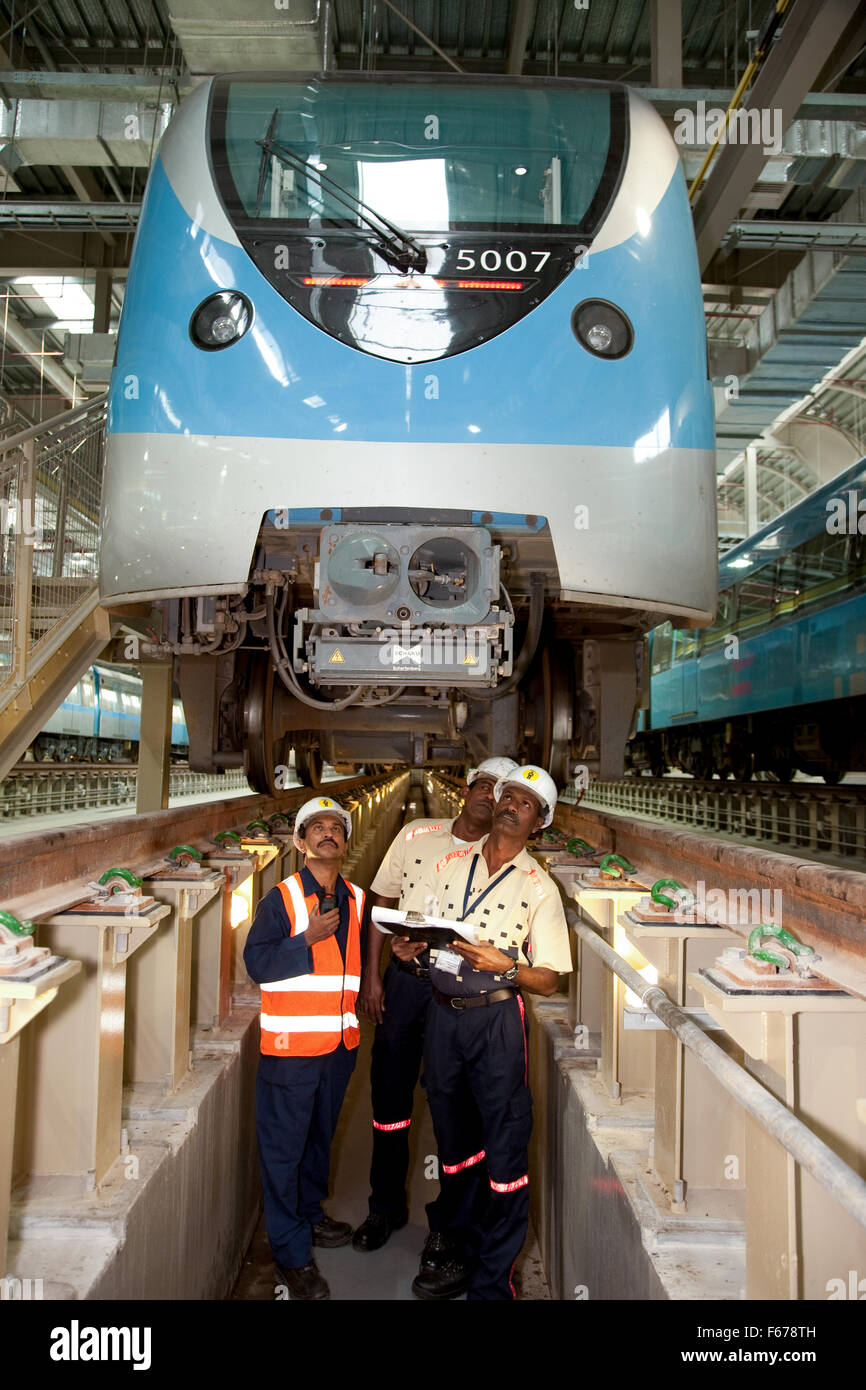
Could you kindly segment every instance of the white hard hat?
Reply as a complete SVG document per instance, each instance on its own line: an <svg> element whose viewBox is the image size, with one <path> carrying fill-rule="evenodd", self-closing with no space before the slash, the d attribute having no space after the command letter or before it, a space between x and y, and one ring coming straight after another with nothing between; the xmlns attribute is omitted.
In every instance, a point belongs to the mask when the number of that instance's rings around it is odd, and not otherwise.
<svg viewBox="0 0 866 1390"><path fill-rule="evenodd" d="M535 765L514 766L514 769L499 780L494 788L495 801L499 802L504 786L510 784L516 784L529 791L541 801L545 816L542 829L548 827L553 820L558 797L556 785L551 776L543 769Z"/></svg>
<svg viewBox="0 0 866 1390"><path fill-rule="evenodd" d="M469 770L466 777L466 782L468 786L472 785L479 775L486 775L496 779L502 779L519 766L513 759L502 756L487 758L477 766Z"/></svg>
<svg viewBox="0 0 866 1390"><path fill-rule="evenodd" d="M303 852L305 848L304 840L299 839L299 833L304 826L318 815L329 814L338 816L343 823L347 842L351 834L352 823L350 815L337 802L326 796L320 796L309 800L298 810L294 824L293 841L295 848Z"/></svg>

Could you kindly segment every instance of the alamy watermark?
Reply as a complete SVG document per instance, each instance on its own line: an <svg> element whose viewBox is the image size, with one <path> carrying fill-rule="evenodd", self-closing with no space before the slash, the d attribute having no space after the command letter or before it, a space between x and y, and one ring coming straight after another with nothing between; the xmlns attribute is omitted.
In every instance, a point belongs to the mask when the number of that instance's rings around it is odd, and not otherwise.
<svg viewBox="0 0 866 1390"><path fill-rule="evenodd" d="M866 535L866 495L861 496L858 490L850 489L842 496L829 499L826 504L827 515L826 530L831 535L845 534L858 535Z"/></svg>
<svg viewBox="0 0 866 1390"><path fill-rule="evenodd" d="M675 128L673 133L676 144L694 146L709 146L715 143L741 145L750 144L761 145L765 155L780 155L782 147L783 115L781 108L738 108L728 113L722 108L708 108L705 100L699 99L694 111L689 108L679 108L674 112Z"/></svg>
<svg viewBox="0 0 866 1390"><path fill-rule="evenodd" d="M736 888L708 888L704 880L697 880L695 896L677 894L677 906L673 920L681 925L696 921L725 926L754 926L770 923L782 927L783 895L780 889Z"/></svg>
<svg viewBox="0 0 866 1390"><path fill-rule="evenodd" d="M41 542L43 538L44 505L41 498L22 497L10 502L8 499L0 499L0 541L11 536L20 537L26 546Z"/></svg>

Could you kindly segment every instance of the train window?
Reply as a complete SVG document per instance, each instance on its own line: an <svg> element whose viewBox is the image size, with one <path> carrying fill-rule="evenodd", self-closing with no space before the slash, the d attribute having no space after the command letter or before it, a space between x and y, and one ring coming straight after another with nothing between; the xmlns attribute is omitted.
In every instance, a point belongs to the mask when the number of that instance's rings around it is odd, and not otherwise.
<svg viewBox="0 0 866 1390"><path fill-rule="evenodd" d="M738 624L747 625L768 617L774 608L776 588L774 574L775 564L769 564L764 566L758 571L742 581L738 587Z"/></svg>
<svg viewBox="0 0 866 1390"><path fill-rule="evenodd" d="M654 630L652 641L652 675L656 675L663 671L670 669L672 653L672 627L670 623L665 623Z"/></svg>
<svg viewBox="0 0 866 1390"><path fill-rule="evenodd" d="M692 659L696 655L697 645L697 640L695 632L690 630L675 630L673 635L674 639L674 662L676 663Z"/></svg>
<svg viewBox="0 0 866 1390"><path fill-rule="evenodd" d="M613 185L625 148L619 95L603 89L507 88L497 85L437 84L435 104L428 85L331 79L321 83L223 80L215 84L210 115L213 165L228 210L239 219L272 220L312 230L358 223L357 200L407 230L481 229L498 227L535 229L547 223L585 233L604 213L608 197L598 195Z"/></svg>
<svg viewBox="0 0 866 1390"><path fill-rule="evenodd" d="M117 692L113 689L103 686L100 696L102 705L116 707L118 703L118 697Z"/></svg>
<svg viewBox="0 0 866 1390"><path fill-rule="evenodd" d="M95 687L93 677L88 674L83 677L79 684L80 702L83 706L93 707L95 704Z"/></svg>
<svg viewBox="0 0 866 1390"><path fill-rule="evenodd" d="M777 613L784 613L797 603L800 593L800 567L797 554L793 552L780 559L777 564L775 576L775 606Z"/></svg>
<svg viewBox="0 0 866 1390"><path fill-rule="evenodd" d="M847 578L849 566L849 554L848 537L844 534L831 534L824 531L806 542L797 552L801 591L801 602L807 603L822 596L828 586Z"/></svg>

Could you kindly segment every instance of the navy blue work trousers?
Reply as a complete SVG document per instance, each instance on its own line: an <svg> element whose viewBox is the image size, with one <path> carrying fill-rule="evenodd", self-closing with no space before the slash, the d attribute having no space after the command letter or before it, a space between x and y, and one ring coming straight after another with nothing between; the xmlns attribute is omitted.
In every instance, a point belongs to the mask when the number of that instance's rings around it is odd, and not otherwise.
<svg viewBox="0 0 866 1390"><path fill-rule="evenodd" d="M294 1269L309 1263L312 1257L312 1226L323 1220L322 1202L328 1195L330 1149L346 1089L357 1060L358 1048L347 1049L342 1041L334 1051L318 1057L261 1058L256 1085L256 1124L267 1236L277 1265Z"/></svg>
<svg viewBox="0 0 866 1390"><path fill-rule="evenodd" d="M426 1087L438 1145L440 1197L426 1208L431 1229L449 1236L472 1269L467 1295L468 1300L507 1300L516 1297L511 1278L513 1266L526 1238L529 1211L528 1148L532 1125L532 1105L528 1082L528 1036L523 1001L516 992L514 998L483 1007L461 1010L433 1001L427 1021L424 1061Z"/></svg>
<svg viewBox="0 0 866 1390"><path fill-rule="evenodd" d="M399 1224L407 1219L408 1209L406 1185L409 1163L409 1137L415 1090L422 1062L425 1022L432 998L432 987L429 981L402 970L392 961L385 972L383 1022L376 1027L371 1059L371 1089L373 1116L373 1151L370 1174L369 1212L387 1216Z"/></svg>

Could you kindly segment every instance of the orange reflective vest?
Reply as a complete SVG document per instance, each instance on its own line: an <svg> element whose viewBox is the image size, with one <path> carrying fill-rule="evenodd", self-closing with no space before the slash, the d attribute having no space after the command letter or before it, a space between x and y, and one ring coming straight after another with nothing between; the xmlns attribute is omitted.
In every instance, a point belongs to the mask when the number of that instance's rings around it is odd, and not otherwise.
<svg viewBox="0 0 866 1390"><path fill-rule="evenodd" d="M347 1048L356 1048L361 1037L355 1009L361 971L360 925L363 917L365 893L354 884L348 883L350 890L345 970L340 948L334 935L312 945L313 971L299 976L261 984L261 1052L278 1057L307 1057L323 1055L336 1049L342 1039ZM311 913L318 909L318 896L304 897L300 873L278 884L293 935L306 931Z"/></svg>

